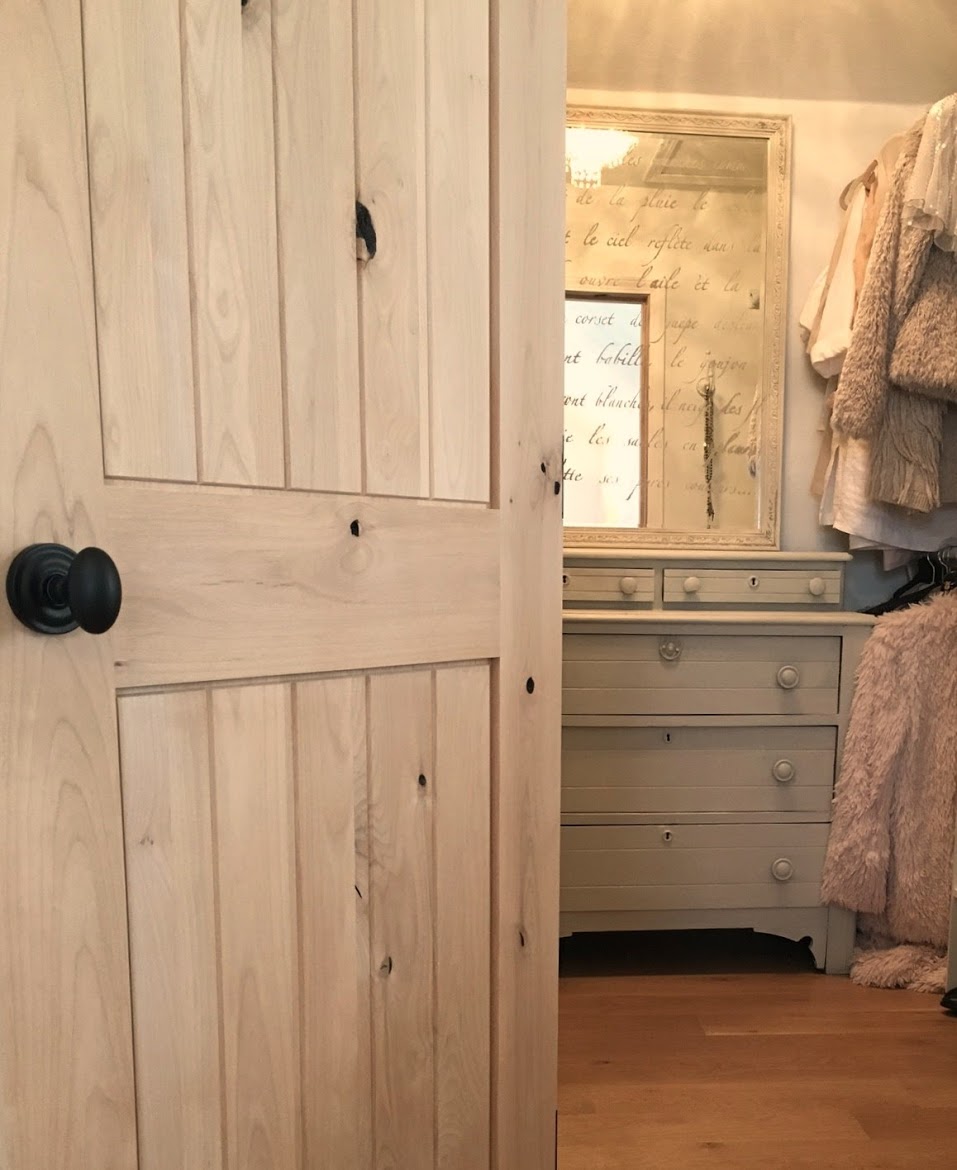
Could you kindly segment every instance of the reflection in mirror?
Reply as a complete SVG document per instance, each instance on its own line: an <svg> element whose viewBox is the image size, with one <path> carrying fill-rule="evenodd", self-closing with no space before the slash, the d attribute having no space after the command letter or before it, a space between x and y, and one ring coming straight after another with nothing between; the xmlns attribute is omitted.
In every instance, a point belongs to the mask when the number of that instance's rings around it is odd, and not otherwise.
<svg viewBox="0 0 957 1170"><path fill-rule="evenodd" d="M577 527L637 528L644 525L645 411L643 405L647 368L644 321L647 299L644 295L630 297L594 296L566 293L565 324L564 468L564 516L566 525Z"/></svg>
<svg viewBox="0 0 957 1170"><path fill-rule="evenodd" d="M566 543L678 544L720 547L774 547L777 541L787 193L787 119L638 111L573 109L568 113L566 208L565 515Z"/></svg>

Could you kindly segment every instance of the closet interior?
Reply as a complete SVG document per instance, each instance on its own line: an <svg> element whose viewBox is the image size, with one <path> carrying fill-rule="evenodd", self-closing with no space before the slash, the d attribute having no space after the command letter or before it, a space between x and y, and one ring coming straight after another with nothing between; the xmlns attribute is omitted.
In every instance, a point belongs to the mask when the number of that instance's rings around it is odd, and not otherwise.
<svg viewBox="0 0 957 1170"><path fill-rule="evenodd" d="M566 1127L568 1167L646 1163L586 1161L581 1116L583 1035L592 1035L594 1061L616 1042L587 1012L636 1010L644 995L665 995L678 1017L695 1016L697 1001L679 977L669 994L657 951L700 953L700 976L718 965L742 979L742 995L771 995L775 974L748 970L748 946L784 946L808 979L781 994L847 996L848 1013L866 1001L875 1019L910 1004L940 1043L952 1044L957 932L957 268L957 20L907 30L929 54L918 69L915 47L889 58L901 18L889 13L836 17L820 60L812 56L822 19L775 3L746 31L733 4L588 4L571 2L566 150L563 653L561 860L562 1022L574 1047L562 1065L572 1115ZM641 1080L632 1054L621 1056L630 1093ZM631 976L604 964L614 952L632 956ZM597 1084L585 1097L596 1115L608 1107Z"/></svg>

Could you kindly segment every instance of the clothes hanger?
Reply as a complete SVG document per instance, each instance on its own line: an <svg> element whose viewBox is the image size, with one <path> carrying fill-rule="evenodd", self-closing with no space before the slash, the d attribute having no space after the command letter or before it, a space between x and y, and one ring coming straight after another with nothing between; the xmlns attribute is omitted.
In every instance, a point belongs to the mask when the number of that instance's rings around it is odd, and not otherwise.
<svg viewBox="0 0 957 1170"><path fill-rule="evenodd" d="M924 601L935 592L941 589L949 590L957 586L957 568L948 557L948 549L939 552L922 554L918 559L914 573L908 581L896 590L888 600L862 611L873 616L878 616L906 608Z"/></svg>

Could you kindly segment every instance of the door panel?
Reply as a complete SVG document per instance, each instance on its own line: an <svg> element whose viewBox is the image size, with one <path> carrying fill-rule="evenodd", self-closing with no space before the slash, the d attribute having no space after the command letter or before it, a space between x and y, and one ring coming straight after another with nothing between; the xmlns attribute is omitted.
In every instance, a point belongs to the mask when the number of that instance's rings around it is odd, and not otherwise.
<svg viewBox="0 0 957 1170"><path fill-rule="evenodd" d="M437 671L435 678L436 775L444 781L433 796L436 904L436 1122L438 1170L482 1170L489 1166L490 988L490 905L485 893L490 887L490 776L485 764L490 758L490 670L484 665Z"/></svg>
<svg viewBox="0 0 957 1170"><path fill-rule="evenodd" d="M368 853L367 840L368 777L366 680L360 676L309 681L295 686L295 698L299 897L301 972L319 992L304 995L302 1019L303 1166L354 1166L367 1170L371 1160L371 1046Z"/></svg>
<svg viewBox="0 0 957 1170"><path fill-rule="evenodd" d="M321 4L304 4L299 0L279 0L274 4L276 137L281 298L289 486L320 491L361 492L362 463L355 216L355 151L352 72L353 32L351 0L328 0Z"/></svg>
<svg viewBox="0 0 957 1170"><path fill-rule="evenodd" d="M432 935L434 850L433 793L440 781L433 767L432 680L428 673L377 676L370 680L369 709L369 819L373 1036L375 1164L421 1170L434 1166L432 1142L435 1126L434 1008L433 981L435 940Z"/></svg>
<svg viewBox="0 0 957 1170"><path fill-rule="evenodd" d="M489 23L487 2L456 6L434 0L356 0L357 154L360 198L368 205L378 230L379 250L374 262L364 266L362 282L362 331L368 492L379 494L487 501L489 497Z"/></svg>
<svg viewBox="0 0 957 1170"><path fill-rule="evenodd" d="M182 11L185 79L187 210L190 231L191 287L194 300L194 331L200 476L201 482L280 486L285 482L279 327L271 6L257 3L241 8L214 0L184 0Z"/></svg>
<svg viewBox="0 0 957 1170"><path fill-rule="evenodd" d="M402 0L344 2L188 0L161 14L141 0L13 1L0 17L12 64L0 82L0 539L4 563L36 539L107 548L123 575L124 609L110 634L43 637L0 617L0 967L0 1161L11 1170L299 1170L326 1165L340 1170L549 1170L554 1161L560 606L560 437L562 14L552 4ZM381 241L377 256L355 261L354 200L368 204Z"/></svg>
<svg viewBox="0 0 957 1170"><path fill-rule="evenodd" d="M245 685L121 696L119 702L141 1170L184 1166L262 1168L297 1167L301 1141L308 1165L361 1166L360 1123L374 1113L374 1165L469 1170L489 1165L490 903L490 670L487 664L287 684ZM364 791L357 826L354 812L357 787ZM357 1028L363 1008L372 1027Z"/></svg>
<svg viewBox="0 0 957 1170"><path fill-rule="evenodd" d="M430 449L427 294L427 187L425 81L426 0L355 0L356 135L358 196L370 210L378 233L378 253L362 273L360 306L365 425L366 490L375 494L426 497L430 495Z"/></svg>
<svg viewBox="0 0 957 1170"><path fill-rule="evenodd" d="M431 395L432 495L437 498L489 501L489 382L490 375L489 300L490 196L489 151L489 21L485 5L434 3L427 10L426 73L427 224L429 319L442 325L429 330L429 368Z"/></svg>
<svg viewBox="0 0 957 1170"><path fill-rule="evenodd" d="M295 823L291 688L287 685L220 688L211 692L211 722L215 848L217 872L219 958L226 1163L241 1170L266 1170L274 1166L296 1166L300 1128L300 1000L301 996L296 892ZM135 956L130 957L134 982L140 975Z"/></svg>
<svg viewBox="0 0 957 1170"><path fill-rule="evenodd" d="M120 697L118 708L121 753L131 960L136 975L133 980L140 1170L166 1170L170 1167L220 1166L224 1155L220 1105L223 1096L217 933L217 861L214 848L210 699L204 690Z"/></svg>
<svg viewBox="0 0 957 1170"><path fill-rule="evenodd" d="M103 0L85 7L85 69L99 366L105 468L108 475L190 481L197 479L197 457L184 141L184 112L179 5Z"/></svg>

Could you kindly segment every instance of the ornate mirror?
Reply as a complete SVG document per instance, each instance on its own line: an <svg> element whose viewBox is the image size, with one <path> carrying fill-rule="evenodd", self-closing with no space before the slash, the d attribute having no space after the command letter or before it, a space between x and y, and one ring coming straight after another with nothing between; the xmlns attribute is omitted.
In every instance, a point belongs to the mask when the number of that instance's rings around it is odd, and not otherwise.
<svg viewBox="0 0 957 1170"><path fill-rule="evenodd" d="M625 545L742 549L778 547L783 364L789 193L789 122L788 118L572 107L567 117L565 417L564 473L566 546Z"/></svg>

